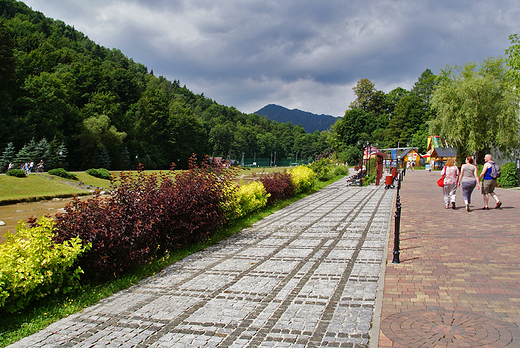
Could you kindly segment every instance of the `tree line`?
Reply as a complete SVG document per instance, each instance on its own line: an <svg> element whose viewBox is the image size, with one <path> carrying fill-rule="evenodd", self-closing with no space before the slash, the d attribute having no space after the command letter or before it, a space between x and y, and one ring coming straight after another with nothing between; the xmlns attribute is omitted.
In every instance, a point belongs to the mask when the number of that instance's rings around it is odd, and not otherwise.
<svg viewBox="0 0 520 348"><path fill-rule="evenodd" d="M437 77L429 68L424 71L410 90L399 87L387 93L377 89L372 81L362 78L353 88L356 98L329 131L306 133L301 126L273 121L255 114L246 114L233 107L223 106L201 94L195 94L177 80L172 82L161 76L157 77L143 65L128 58L119 50L102 47L62 21L50 19L15 0L0 0L0 149L5 149L0 160L0 170L12 159L20 161L32 158L46 143L46 158L50 166L65 165L73 171L97 167L112 169L132 169L140 163L148 169L168 169L173 162L179 168L185 168L193 152L201 159L204 155L234 159L244 157L270 158L274 152L278 158L314 159L321 154L333 153L339 160L354 163L361 157L363 147L369 144L381 148L412 146L418 148L420 153L426 152L427 135L440 135L443 145L457 149L459 156L486 152L495 147L508 155L518 150L519 127L518 110L518 36L511 36L513 46L507 50L509 58L488 58L482 64L469 63L462 67L445 67Z"/></svg>
<svg viewBox="0 0 520 348"><path fill-rule="evenodd" d="M410 147L418 148L420 153L426 153L427 135L439 135L442 146L456 149L459 164L464 162L464 157L471 155L476 157L478 163L482 164L486 153L495 152L504 160L511 160L520 153L520 82L519 75L520 47L518 35L511 35L512 46L506 50L507 58L499 57L488 57L480 64L469 62L461 66L447 66L441 69L439 75L435 75L428 69L423 72L410 91L399 87L387 93L377 90L369 79L361 79L354 88L356 99L349 107L342 119L337 121L332 130L335 147L339 156L348 159L360 158L362 147L368 144L381 148Z"/></svg>
<svg viewBox="0 0 520 348"><path fill-rule="evenodd" d="M31 142L38 143L43 141L49 143L49 161L65 147L68 152L68 167L75 171L110 163L110 169L129 169L141 163L148 169L168 169L173 162L180 168L185 168L189 157L195 152L201 159L205 154L228 158L240 158L244 152L247 157L269 158L274 151L278 158L292 157L313 158L328 149L327 134L318 132L308 135L301 126L272 121L255 114L246 114L233 107L223 106L201 94L195 94L176 80L172 82L161 76L157 77L143 65L128 58L119 50L102 47L74 28L58 20L53 20L15 0L0 0L0 123L0 149L6 149L11 142L17 153Z"/></svg>

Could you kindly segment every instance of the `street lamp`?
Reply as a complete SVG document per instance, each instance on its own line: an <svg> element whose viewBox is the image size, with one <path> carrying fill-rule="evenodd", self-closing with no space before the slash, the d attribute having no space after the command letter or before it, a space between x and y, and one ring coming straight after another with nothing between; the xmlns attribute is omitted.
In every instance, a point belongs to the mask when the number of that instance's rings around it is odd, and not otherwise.
<svg viewBox="0 0 520 348"><path fill-rule="evenodd" d="M369 176L370 172L370 168L371 152L372 144L367 141L367 153L368 157L367 162L368 160L367 167L367 171L366 175Z"/></svg>
<svg viewBox="0 0 520 348"><path fill-rule="evenodd" d="M58 160L60 159L63 153L62 151L57 151L56 155L55 164L55 168L56 170Z"/></svg>

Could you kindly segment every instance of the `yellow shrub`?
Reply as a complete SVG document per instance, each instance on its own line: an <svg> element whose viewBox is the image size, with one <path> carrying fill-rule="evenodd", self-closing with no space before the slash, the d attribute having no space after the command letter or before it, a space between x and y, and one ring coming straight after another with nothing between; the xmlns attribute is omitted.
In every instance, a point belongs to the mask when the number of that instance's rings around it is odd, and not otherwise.
<svg viewBox="0 0 520 348"><path fill-rule="evenodd" d="M265 206L270 195L267 193L265 188L261 182L257 181L253 181L245 185L240 186L237 191L237 197L239 208L238 215L243 216L247 214Z"/></svg>
<svg viewBox="0 0 520 348"><path fill-rule="evenodd" d="M81 268L71 269L75 261L81 254L89 249L90 245L82 246L80 238L75 238L62 244L57 244L52 241L55 229L53 220L43 216L38 222L39 226L27 229L20 221L15 234L7 233L5 243L0 245L0 307L4 307L8 311L13 312L24 307L30 302L44 297L52 293L61 292L65 293L79 286L79 277L82 272Z"/></svg>
<svg viewBox="0 0 520 348"><path fill-rule="evenodd" d="M296 194L302 192L309 190L314 184L316 177L316 173L310 168L306 166L298 166L288 172L291 174L291 181L293 185Z"/></svg>

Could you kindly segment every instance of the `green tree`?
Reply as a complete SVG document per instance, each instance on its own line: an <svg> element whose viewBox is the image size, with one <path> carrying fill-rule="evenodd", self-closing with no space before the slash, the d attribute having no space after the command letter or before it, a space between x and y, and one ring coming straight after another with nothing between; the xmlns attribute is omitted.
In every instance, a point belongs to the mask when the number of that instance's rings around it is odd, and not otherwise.
<svg viewBox="0 0 520 348"><path fill-rule="evenodd" d="M5 25L3 21L0 21L0 90L7 89L14 75L16 64L15 66L14 47L15 43L11 33L9 29Z"/></svg>
<svg viewBox="0 0 520 348"><path fill-rule="evenodd" d="M49 150L49 142L45 139L47 138L42 138L36 145L35 147L33 161L36 163L42 160L46 163L50 160L51 156Z"/></svg>
<svg viewBox="0 0 520 348"><path fill-rule="evenodd" d="M348 162L349 165L359 165L359 161L362 157L362 150L357 146L352 145L348 145L343 150L339 152L337 152L337 156L340 161L343 162Z"/></svg>
<svg viewBox="0 0 520 348"><path fill-rule="evenodd" d="M32 138L30 142L25 144L18 152L15 157L14 161L15 165L18 165L33 161L34 163L34 155L35 157L37 143Z"/></svg>
<svg viewBox="0 0 520 348"><path fill-rule="evenodd" d="M396 105L393 115L388 125L386 135L387 141L389 146L405 145L411 146L413 134L417 132L417 131L423 123L422 115L424 114L423 109L417 99L414 95L408 95L401 98Z"/></svg>
<svg viewBox="0 0 520 348"><path fill-rule="evenodd" d="M520 36L517 34L513 34L508 37L511 42L511 46L505 50L507 57L506 61L509 68L508 74L511 79L512 83L514 83L518 89L520 86Z"/></svg>
<svg viewBox="0 0 520 348"><path fill-rule="evenodd" d="M121 151L118 162L117 164L119 169L124 170L130 170L131 168L130 152L128 150L127 146L123 145Z"/></svg>
<svg viewBox="0 0 520 348"><path fill-rule="evenodd" d="M126 115L126 119L130 121L132 126L128 133L130 152L139 156L139 162L143 163L147 168L168 167L171 163L170 158L171 154L166 153L167 145L167 125L169 114L169 101L163 93L157 90L147 90L141 96L138 102L132 105Z"/></svg>
<svg viewBox="0 0 520 348"><path fill-rule="evenodd" d="M62 129L65 119L70 118L70 114L74 113L73 107L69 103L72 92L64 78L68 80L72 78L69 73L65 76L43 72L38 76L31 76L25 80L24 90L25 95L21 100L21 105L26 111L26 117L24 117L21 131L23 136L40 138L45 137L63 136Z"/></svg>
<svg viewBox="0 0 520 348"><path fill-rule="evenodd" d="M118 129L124 129L124 123L122 107L116 94L112 92L96 92L90 95L89 101L81 110L82 119L86 119L93 116L106 115L110 119L110 123Z"/></svg>
<svg viewBox="0 0 520 348"><path fill-rule="evenodd" d="M275 135L270 132L268 132L263 134L258 132L257 137L257 141L259 152L260 152L259 157L270 157L273 152L276 151L276 143L277 139L276 139ZM295 146L296 148L296 143Z"/></svg>
<svg viewBox="0 0 520 348"><path fill-rule="evenodd" d="M479 162L483 161L483 154L493 148L498 148L504 153L510 153L518 150L520 125L519 124L519 92L511 87L510 80L505 68L504 59L500 58L488 58L479 67L474 63L469 63L461 67L447 67L440 72L439 79L439 84L433 95L431 104L437 115L430 125L431 134L437 134L451 146L457 149L457 153L459 157L475 153Z"/></svg>
<svg viewBox="0 0 520 348"><path fill-rule="evenodd" d="M434 75L430 69L426 69L421 75L418 80L414 85L411 92L416 95L421 102L426 106L430 103L435 87L437 84L436 75Z"/></svg>
<svg viewBox="0 0 520 348"><path fill-rule="evenodd" d="M83 163L82 167L84 167L92 154L101 151L106 148L121 144L126 136L126 133L117 131L116 127L110 124L110 120L108 116L104 115L100 115L98 116L93 116L88 118L83 121L83 131L81 137L81 141L84 151Z"/></svg>
<svg viewBox="0 0 520 348"><path fill-rule="evenodd" d="M111 160L110 155L106 148L103 148L100 152L98 162L98 166L99 168L103 168L109 170L111 169L111 165L112 161Z"/></svg>
<svg viewBox="0 0 520 348"><path fill-rule="evenodd" d="M9 163L14 159L15 155L15 149L14 144L10 142L5 149L2 154L2 156L0 159L0 172L6 172L8 168Z"/></svg>
<svg viewBox="0 0 520 348"><path fill-rule="evenodd" d="M356 86L352 88L356 97L356 98L349 106L350 109L360 109L364 111L369 111L373 102L373 99L376 92L375 84L368 79L364 78L357 82Z"/></svg>
<svg viewBox="0 0 520 348"><path fill-rule="evenodd" d="M355 109L347 110L343 118L337 120L335 124L331 127L336 135L336 139L339 144L350 145L354 145L363 140L363 134L371 134L375 127L375 123L373 118L373 114L367 112L359 108Z"/></svg>
<svg viewBox="0 0 520 348"><path fill-rule="evenodd" d="M386 114L388 122L393 116L395 111L395 108L397 104L402 98L411 94L411 92L401 87L398 87L392 90L386 95L387 101L386 101L388 109L387 110L388 114L387 115Z"/></svg>
<svg viewBox="0 0 520 348"><path fill-rule="evenodd" d="M193 115L191 109L187 108L182 109L182 105L175 101L170 107L170 113L167 124L168 134L168 140L171 153L171 162L175 162L178 169L187 169L190 156L194 153L201 159L207 154L207 136L206 131L200 119Z"/></svg>

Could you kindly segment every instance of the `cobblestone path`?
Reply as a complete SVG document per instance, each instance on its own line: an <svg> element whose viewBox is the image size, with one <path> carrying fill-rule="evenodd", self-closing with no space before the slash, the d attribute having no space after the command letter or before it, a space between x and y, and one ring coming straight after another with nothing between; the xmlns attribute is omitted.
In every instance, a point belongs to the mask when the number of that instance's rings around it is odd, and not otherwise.
<svg viewBox="0 0 520 348"><path fill-rule="evenodd" d="M118 293L83 311L53 324L47 328L10 346L15 347L329 347L367 347L380 274L386 256L385 248L395 191L373 186L364 188L346 187L343 179L273 214L231 238L201 252L192 255L134 286Z"/></svg>

